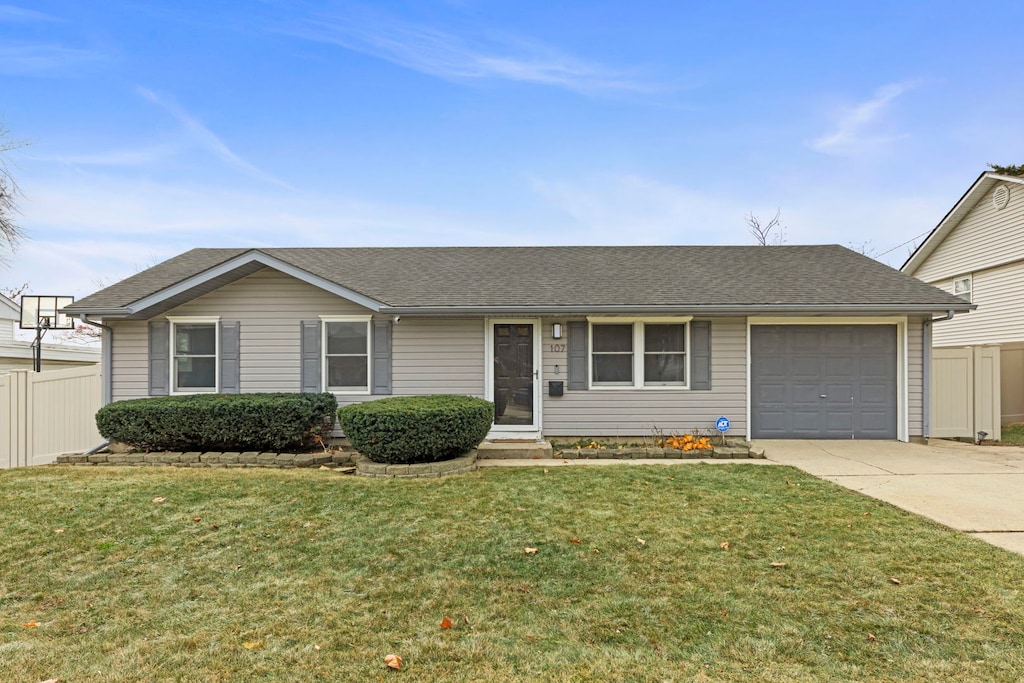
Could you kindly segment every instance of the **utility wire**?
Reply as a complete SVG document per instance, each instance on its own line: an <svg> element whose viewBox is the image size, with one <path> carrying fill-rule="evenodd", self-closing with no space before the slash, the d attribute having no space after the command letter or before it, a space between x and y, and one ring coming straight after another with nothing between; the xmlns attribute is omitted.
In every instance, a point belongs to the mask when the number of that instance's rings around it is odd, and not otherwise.
<svg viewBox="0 0 1024 683"><path fill-rule="evenodd" d="M890 249L875 256L876 259L904 246L911 243L932 232L932 228L920 234Z"/></svg>

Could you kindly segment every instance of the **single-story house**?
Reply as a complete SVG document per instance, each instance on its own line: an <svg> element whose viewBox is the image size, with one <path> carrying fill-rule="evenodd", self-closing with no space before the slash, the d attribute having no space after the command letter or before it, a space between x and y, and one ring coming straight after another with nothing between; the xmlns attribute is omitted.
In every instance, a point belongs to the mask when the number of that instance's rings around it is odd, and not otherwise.
<svg viewBox="0 0 1024 683"><path fill-rule="evenodd" d="M193 249L73 303L65 311L102 324L107 401L192 392L331 391L342 405L392 395L455 393L485 397L496 404L491 439L528 439L562 436L625 437L713 428L720 416L731 420L730 435L757 437L912 439L927 435L928 370L925 356L932 317L972 309L966 301L838 245L818 246L727 246Z"/></svg>
<svg viewBox="0 0 1024 683"><path fill-rule="evenodd" d="M0 375L11 370L33 370L35 354L32 342L17 338L16 331L19 325L21 310L19 305L0 293ZM100 349L94 346L47 343L42 343L41 366L42 371L93 365L100 362Z"/></svg>
<svg viewBox="0 0 1024 683"><path fill-rule="evenodd" d="M936 348L975 346L998 346L1000 372L996 376L1002 423L1024 422L1024 178L986 172L981 174L900 269L904 272L961 297L978 305L977 311L968 316L960 316L934 325L933 342Z"/></svg>

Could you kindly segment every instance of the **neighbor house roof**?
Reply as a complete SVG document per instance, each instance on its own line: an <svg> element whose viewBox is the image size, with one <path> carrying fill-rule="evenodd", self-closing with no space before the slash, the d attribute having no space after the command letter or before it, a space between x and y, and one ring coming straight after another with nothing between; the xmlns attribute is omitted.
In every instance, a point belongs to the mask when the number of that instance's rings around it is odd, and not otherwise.
<svg viewBox="0 0 1024 683"><path fill-rule="evenodd" d="M960 199L910 256L900 269L907 274L913 275L946 237L967 215L987 193L1000 183L1007 183L1024 184L1024 177L1002 175L991 172L983 172Z"/></svg>
<svg viewBox="0 0 1024 683"><path fill-rule="evenodd" d="M19 320L21 310L19 305L4 295L0 293L0 319L10 319Z"/></svg>
<svg viewBox="0 0 1024 683"><path fill-rule="evenodd" d="M839 245L811 246L463 247L192 249L72 304L66 311L108 317L148 318L263 268L272 267L350 299L372 310L393 313L574 312L615 311L794 312L881 311L922 313L972 308L967 302Z"/></svg>

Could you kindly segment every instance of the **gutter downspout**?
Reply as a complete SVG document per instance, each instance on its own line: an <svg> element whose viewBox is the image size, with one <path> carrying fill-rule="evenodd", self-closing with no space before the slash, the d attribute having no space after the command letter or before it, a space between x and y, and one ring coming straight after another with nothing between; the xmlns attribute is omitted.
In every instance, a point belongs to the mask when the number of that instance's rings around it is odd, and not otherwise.
<svg viewBox="0 0 1024 683"><path fill-rule="evenodd" d="M924 321L922 328L922 344L923 356L922 379L923 402L922 409L922 425L923 437L927 440L930 436L931 379L932 361L932 327L935 322L940 322L952 319L956 313L950 309L945 316Z"/></svg>
<svg viewBox="0 0 1024 683"><path fill-rule="evenodd" d="M89 319L88 314L80 314L79 316L82 322L102 329L101 350L102 400L102 405L106 405L112 402L112 347L114 331L111 326ZM109 441L104 441L103 443L87 451L86 455L93 454L109 445Z"/></svg>

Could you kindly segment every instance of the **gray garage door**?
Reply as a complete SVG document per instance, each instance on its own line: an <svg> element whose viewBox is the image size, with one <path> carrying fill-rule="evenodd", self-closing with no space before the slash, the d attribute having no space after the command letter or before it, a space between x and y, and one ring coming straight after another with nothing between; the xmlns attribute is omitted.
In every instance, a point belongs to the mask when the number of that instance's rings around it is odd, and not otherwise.
<svg viewBox="0 0 1024 683"><path fill-rule="evenodd" d="M751 327L751 397L751 433L754 438L822 438L895 439L897 435L897 346L896 327L892 325L771 325Z"/></svg>

